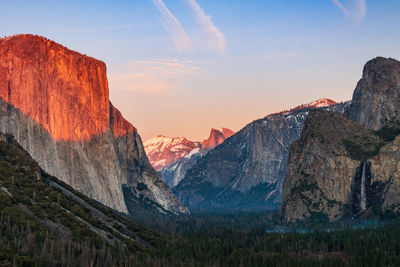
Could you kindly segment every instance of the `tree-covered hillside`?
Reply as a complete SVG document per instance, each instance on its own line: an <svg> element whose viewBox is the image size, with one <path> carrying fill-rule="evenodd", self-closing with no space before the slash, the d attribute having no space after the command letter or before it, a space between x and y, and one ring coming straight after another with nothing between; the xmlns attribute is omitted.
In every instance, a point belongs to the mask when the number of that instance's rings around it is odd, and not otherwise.
<svg viewBox="0 0 400 267"><path fill-rule="evenodd" d="M8 135L0 134L0 266L42 266L46 265L71 266L114 266L119 263L127 263L135 258L136 254L152 250L153 246L160 235L135 224L108 208L84 196L54 177L47 175L17 143Z"/></svg>
<svg viewBox="0 0 400 267"><path fill-rule="evenodd" d="M400 223L395 221L377 229L371 228L354 230L349 228L339 229L334 227L329 231L276 232L267 231L280 223L277 214L268 212L223 214L198 214L176 217L169 216L149 217L141 221L146 227L142 227L119 214L78 193L70 187L43 172L27 153L20 148L11 137L0 134L0 266L246 266L400 266Z"/></svg>

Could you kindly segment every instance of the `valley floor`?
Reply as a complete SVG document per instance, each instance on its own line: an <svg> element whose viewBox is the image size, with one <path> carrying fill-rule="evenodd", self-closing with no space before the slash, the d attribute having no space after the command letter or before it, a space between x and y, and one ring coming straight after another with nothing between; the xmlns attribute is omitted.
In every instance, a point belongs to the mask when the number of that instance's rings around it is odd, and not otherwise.
<svg viewBox="0 0 400 267"><path fill-rule="evenodd" d="M340 223L332 224L315 221L306 224L277 227L279 223L279 217L277 213L260 213L254 212L219 215L213 214L199 214L175 220L159 221L159 223L151 226L167 233L170 237L167 247L159 248L150 260L153 264L159 263L163 266L400 266L400 219L347 221ZM287 229L284 231L276 231L276 229Z"/></svg>
<svg viewBox="0 0 400 267"><path fill-rule="evenodd" d="M351 224L345 223L341 225L312 224L292 225L289 229L300 229L300 231L276 231L279 218L276 213L243 213L219 215L213 214L197 214L173 219L169 217L153 218L153 223L147 222L146 226L162 233L152 240L153 250L131 250L127 254L125 249L111 247L100 241L79 239L64 242L62 237L57 240L47 237L43 238L43 230L35 234L34 226L20 225L17 219L15 224L5 212L1 210L0 231L0 266L71 266L67 262L77 262L76 259L86 259L92 257L97 266L400 266L400 220L394 219L381 224L377 222L364 224L360 222ZM70 261L64 260L67 255L76 258ZM43 245L48 249L40 249Z"/></svg>

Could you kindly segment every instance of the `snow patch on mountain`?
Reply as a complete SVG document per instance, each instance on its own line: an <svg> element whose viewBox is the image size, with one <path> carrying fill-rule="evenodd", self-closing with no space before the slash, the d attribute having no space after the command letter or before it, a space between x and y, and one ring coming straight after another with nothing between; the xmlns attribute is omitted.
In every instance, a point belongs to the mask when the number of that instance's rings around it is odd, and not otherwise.
<svg viewBox="0 0 400 267"><path fill-rule="evenodd" d="M184 176L189 167L195 164L199 158L206 154L210 150L214 148L223 142L228 138L234 134L234 132L227 128L212 128L209 137L202 142L197 142L191 141L183 137L168 137L163 135L159 135L144 142L144 147L150 162L154 168L159 174L162 180L172 187L176 185Z"/></svg>
<svg viewBox="0 0 400 267"><path fill-rule="evenodd" d="M194 149L190 152L190 153L183 157L187 158L190 158L196 154L198 154L200 152L200 148L196 148Z"/></svg>
<svg viewBox="0 0 400 267"><path fill-rule="evenodd" d="M162 169L172 165L182 158L189 154L193 149L199 148L200 143L191 141L183 137L170 137L159 135L144 142L144 147L147 155L152 165L156 171L160 171Z"/></svg>

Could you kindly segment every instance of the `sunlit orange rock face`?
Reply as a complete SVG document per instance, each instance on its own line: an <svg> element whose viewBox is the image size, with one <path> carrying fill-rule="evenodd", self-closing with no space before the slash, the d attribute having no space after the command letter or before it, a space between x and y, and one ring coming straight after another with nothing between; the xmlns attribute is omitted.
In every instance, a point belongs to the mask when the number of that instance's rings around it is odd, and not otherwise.
<svg viewBox="0 0 400 267"><path fill-rule="evenodd" d="M0 40L0 98L17 108L27 115L41 124L51 135L55 140L70 140L74 141L87 140L94 136L110 131L110 114L109 91L106 73L106 65L102 62L70 50L56 43L45 38L31 35L19 35ZM128 133L125 131L133 131L133 127L127 124L125 120L119 119L117 125L121 125L122 129L114 129L115 134L122 135ZM116 110L115 115L121 115Z"/></svg>
<svg viewBox="0 0 400 267"><path fill-rule="evenodd" d="M113 128L112 129L113 135L116 137L121 137L133 132L137 130L122 116L121 112L117 109L110 103L110 111L112 123L111 124Z"/></svg>
<svg viewBox="0 0 400 267"><path fill-rule="evenodd" d="M164 211L182 213L187 211L166 184L161 181L147 159L140 136L136 130L109 101L109 93L105 63L70 50L46 38L30 35L18 35L0 39L0 132L11 134L16 140L46 172L60 179L87 196L121 212L133 214L139 209L148 209L155 210L162 207Z"/></svg>
<svg viewBox="0 0 400 267"><path fill-rule="evenodd" d="M211 129L210 135L209 138L203 141L201 147L203 149L212 149L214 148L223 142L228 138L234 134L235 134L232 130L225 128L221 128L223 129Z"/></svg>

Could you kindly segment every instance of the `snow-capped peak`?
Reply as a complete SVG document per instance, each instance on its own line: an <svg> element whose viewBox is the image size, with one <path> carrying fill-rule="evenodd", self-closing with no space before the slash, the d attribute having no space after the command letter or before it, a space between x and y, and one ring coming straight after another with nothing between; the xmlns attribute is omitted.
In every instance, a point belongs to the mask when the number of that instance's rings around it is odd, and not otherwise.
<svg viewBox="0 0 400 267"><path fill-rule="evenodd" d="M323 98L316 100L307 104L305 104L297 106L296 107L289 110L286 110L268 115L266 117L274 115L283 114L288 114L291 112L306 108L319 108L326 107L337 104L335 101L327 98Z"/></svg>
<svg viewBox="0 0 400 267"><path fill-rule="evenodd" d="M338 103L330 99L326 98L322 98L308 104L306 105L310 107L314 107L318 108L330 106Z"/></svg>
<svg viewBox="0 0 400 267"><path fill-rule="evenodd" d="M307 104L304 104L296 107L290 110L291 111L297 110L305 108L320 108L330 106L338 103L330 99L326 98L322 98L317 100L316 100Z"/></svg>
<svg viewBox="0 0 400 267"><path fill-rule="evenodd" d="M210 137L202 142L203 143L190 141L184 137L170 137L162 135L158 135L144 142L144 148L150 162L157 172L174 164L182 158L186 157L188 158L200 152L200 150L205 151L212 149L223 142L227 138L234 134L234 132L227 128L211 128Z"/></svg>
<svg viewBox="0 0 400 267"><path fill-rule="evenodd" d="M201 147L199 142L193 142L183 137L169 137L161 135L156 136L144 142L144 148L149 159L154 168L158 171L173 164L183 157L187 156L193 149Z"/></svg>

